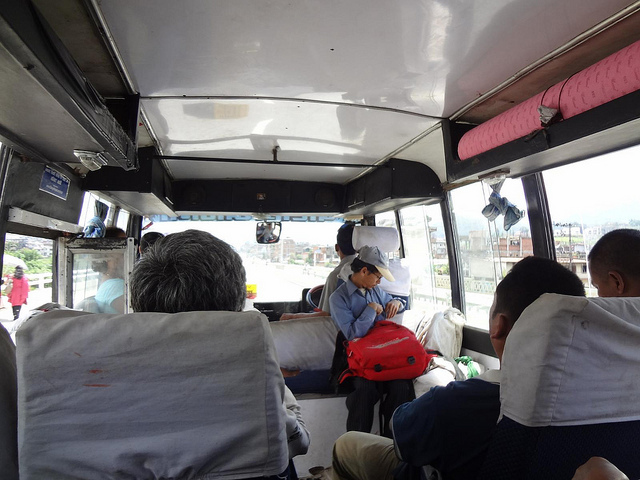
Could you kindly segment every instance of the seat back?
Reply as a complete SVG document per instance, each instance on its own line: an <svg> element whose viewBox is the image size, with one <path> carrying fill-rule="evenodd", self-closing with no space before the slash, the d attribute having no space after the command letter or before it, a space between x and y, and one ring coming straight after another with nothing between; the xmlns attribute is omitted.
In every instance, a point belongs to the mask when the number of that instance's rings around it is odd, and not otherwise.
<svg viewBox="0 0 640 480"><path fill-rule="evenodd" d="M637 351L640 340L640 298L602 298L590 299L546 293L524 311L507 338L502 361L501 417L492 440L480 478L489 479L571 478L576 469L593 456L602 456L610 460L631 478L640 478L640 457L637 453L637 443L640 439L640 358Z"/></svg>
<svg viewBox="0 0 640 480"><path fill-rule="evenodd" d="M176 314L140 313L125 315L87 314L81 312L55 311L31 318L17 332L19 457L21 479L87 478L171 478L198 479L222 477L232 479L274 476L286 470L288 459L283 402L284 386L267 320L260 312L192 312Z"/></svg>
<svg viewBox="0 0 640 480"><path fill-rule="evenodd" d="M0 466L1 478L9 480L18 480L17 426L17 392L16 359L15 347L6 329L0 324Z"/></svg>
<svg viewBox="0 0 640 480"><path fill-rule="evenodd" d="M99 306L98 302L95 300L95 296L90 296L83 299L77 303L74 307L75 310L79 310L90 313L102 313Z"/></svg>
<svg viewBox="0 0 640 480"><path fill-rule="evenodd" d="M358 226L354 228L352 239L352 245L357 252L362 247L366 245L371 246L377 246L382 252L392 252L398 250L400 246L400 242L397 229L391 227L369 226Z"/></svg>

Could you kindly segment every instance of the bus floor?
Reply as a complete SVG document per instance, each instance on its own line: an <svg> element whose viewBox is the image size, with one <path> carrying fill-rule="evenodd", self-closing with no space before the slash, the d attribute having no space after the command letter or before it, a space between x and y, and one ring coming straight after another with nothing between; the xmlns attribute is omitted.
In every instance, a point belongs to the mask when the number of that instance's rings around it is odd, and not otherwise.
<svg viewBox="0 0 640 480"><path fill-rule="evenodd" d="M308 454L295 457L294 462L296 469L299 478L313 477L318 478L331 478L331 473L327 469L331 467L333 446L338 437L346 432L346 422L348 411L346 407L346 396L316 396L309 394L304 394L297 398L301 408L303 418L310 433L311 439ZM379 434L378 415L378 406L376 406L372 433Z"/></svg>

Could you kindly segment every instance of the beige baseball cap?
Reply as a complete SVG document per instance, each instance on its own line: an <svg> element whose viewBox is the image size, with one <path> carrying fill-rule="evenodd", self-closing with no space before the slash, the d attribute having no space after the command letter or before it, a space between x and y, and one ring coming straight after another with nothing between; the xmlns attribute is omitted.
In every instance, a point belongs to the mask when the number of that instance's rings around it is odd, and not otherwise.
<svg viewBox="0 0 640 480"><path fill-rule="evenodd" d="M358 258L364 262L374 266L387 281L394 282L395 279L388 268L388 257L385 253L380 251L378 247L374 246L362 246L358 252Z"/></svg>

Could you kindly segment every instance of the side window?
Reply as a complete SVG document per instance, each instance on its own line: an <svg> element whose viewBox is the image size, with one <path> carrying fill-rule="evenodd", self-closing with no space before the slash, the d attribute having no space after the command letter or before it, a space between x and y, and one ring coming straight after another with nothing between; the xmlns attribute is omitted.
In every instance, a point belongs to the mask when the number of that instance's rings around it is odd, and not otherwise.
<svg viewBox="0 0 640 480"><path fill-rule="evenodd" d="M640 203L640 191L638 186L640 146L637 146L546 171L543 174L554 231L554 240L557 260L578 275L584 282L588 296L597 296L597 291L591 285L586 259L590 250L600 237L609 231L621 228L629 228L640 229L640 213L637 208Z"/></svg>
<svg viewBox="0 0 640 480"><path fill-rule="evenodd" d="M405 259L410 267L411 279L411 308L425 311L429 315L446 308L451 305L451 294L448 257L441 212L439 204L428 206L412 206L400 210L400 221L405 251Z"/></svg>
<svg viewBox="0 0 640 480"><path fill-rule="evenodd" d="M376 226L397 228L395 213L394 211L385 212L380 214L375 214L375 222Z"/></svg>
<svg viewBox="0 0 640 480"><path fill-rule="evenodd" d="M31 310L52 301L52 283L53 249L54 245L52 240L43 238L7 233L3 258L3 270L2 275L4 282L1 287L0 310L0 322L12 321L16 314L20 319L24 319L30 314ZM14 332L21 322L15 322L5 325L8 331ZM11 292L20 282L20 287ZM18 274L16 267L20 267Z"/></svg>
<svg viewBox="0 0 640 480"><path fill-rule="evenodd" d="M107 211L103 212L105 213L104 223L108 226L112 220L113 222L113 226L122 229L126 233L130 214L128 211L117 208L108 201L93 194L88 192L86 192L84 196L82 209L79 221L79 226L84 227L96 214L96 202L98 201L106 205Z"/></svg>
<svg viewBox="0 0 640 480"><path fill-rule="evenodd" d="M375 215L375 225L378 227L391 227L399 230L396 220L395 211L390 211ZM399 249L394 252L386 252L389 256L390 259L400 259L400 251Z"/></svg>
<svg viewBox="0 0 640 480"><path fill-rule="evenodd" d="M467 325L487 330L489 313L496 285L511 268L516 263L524 257L533 255L532 243L527 215L507 230L505 222L505 216L501 215L491 221L484 217L481 211L489 202L492 187L480 182L456 189L451 192L453 213L458 234L460 255L464 288L463 292L465 300ZM522 184L519 180L506 179L499 194L522 211L526 205Z"/></svg>
<svg viewBox="0 0 640 480"><path fill-rule="evenodd" d="M124 210L120 210L118 213L117 221L116 222L116 226L126 232L127 230L130 213L128 211Z"/></svg>

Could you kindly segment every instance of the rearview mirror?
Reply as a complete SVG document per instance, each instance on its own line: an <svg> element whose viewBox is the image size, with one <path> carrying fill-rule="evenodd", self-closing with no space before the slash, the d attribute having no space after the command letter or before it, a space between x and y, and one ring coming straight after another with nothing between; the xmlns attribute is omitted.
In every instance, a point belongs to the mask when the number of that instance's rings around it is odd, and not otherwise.
<svg viewBox="0 0 640 480"><path fill-rule="evenodd" d="M256 227L256 239L257 243L262 244L270 244L277 243L279 240L281 232L281 222L259 222Z"/></svg>

